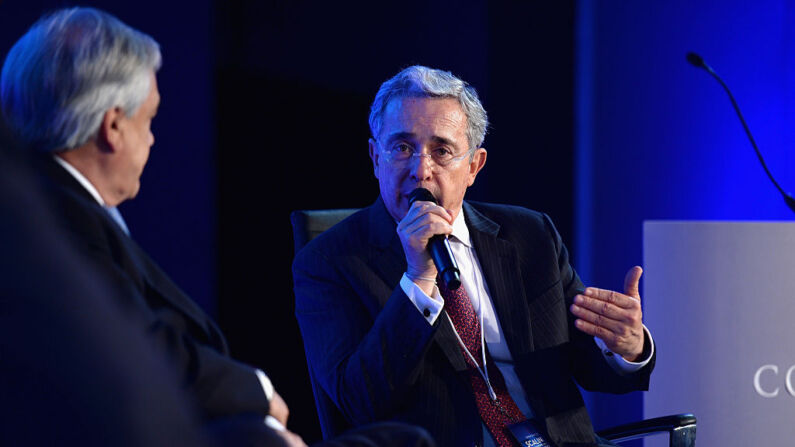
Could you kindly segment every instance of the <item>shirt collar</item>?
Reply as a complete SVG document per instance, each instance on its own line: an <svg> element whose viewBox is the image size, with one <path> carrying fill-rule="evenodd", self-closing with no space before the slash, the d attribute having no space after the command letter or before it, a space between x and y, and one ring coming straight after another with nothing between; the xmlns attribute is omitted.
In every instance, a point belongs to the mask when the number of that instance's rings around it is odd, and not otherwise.
<svg viewBox="0 0 795 447"><path fill-rule="evenodd" d="M453 223L453 231L451 235L466 246L471 248L471 243L470 234L467 226L465 221L463 207L462 207Z"/></svg>
<svg viewBox="0 0 795 447"><path fill-rule="evenodd" d="M53 155L54 160L59 164L77 180L92 196L101 206L105 206L105 203L97 190L91 182L81 173L74 167L66 161L57 155Z"/></svg>

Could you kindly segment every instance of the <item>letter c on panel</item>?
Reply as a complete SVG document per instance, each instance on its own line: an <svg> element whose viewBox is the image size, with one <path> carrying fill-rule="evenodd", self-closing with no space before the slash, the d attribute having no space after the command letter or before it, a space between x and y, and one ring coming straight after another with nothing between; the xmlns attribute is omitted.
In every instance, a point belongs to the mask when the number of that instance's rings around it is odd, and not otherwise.
<svg viewBox="0 0 795 447"><path fill-rule="evenodd" d="M767 364L760 367L756 372L754 376L754 387L757 393L761 396L767 398L773 398L777 396L779 392L778 386L774 391L770 392L763 390L760 381L761 376L764 371L771 370L776 376L778 373L778 365ZM788 371L787 382L788 391L791 390L791 387L789 379L790 373L794 367Z"/></svg>

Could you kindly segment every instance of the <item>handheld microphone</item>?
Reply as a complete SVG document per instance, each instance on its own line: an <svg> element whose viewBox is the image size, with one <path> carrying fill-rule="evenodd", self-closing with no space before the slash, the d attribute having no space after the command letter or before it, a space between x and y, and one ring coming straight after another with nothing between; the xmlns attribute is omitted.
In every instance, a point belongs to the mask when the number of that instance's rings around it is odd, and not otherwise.
<svg viewBox="0 0 795 447"><path fill-rule="evenodd" d="M735 110L751 143L762 166L767 175L777 189L783 197L788 207L795 213L795 199L789 194L784 191L773 177L768 168L754 139L736 101L728 87L725 83L716 73L704 60L701 56L693 52L688 52L686 56L687 61L694 66L705 70L720 83L728 95Z"/></svg>
<svg viewBox="0 0 795 447"><path fill-rule="evenodd" d="M435 235L429 239L427 248L437 270L440 278L444 285L449 290L453 290L458 289L461 285L460 276L460 272L451 250L448 239L445 235ZM409 207L417 200L427 201L438 204L434 196L426 188L416 188L409 194Z"/></svg>

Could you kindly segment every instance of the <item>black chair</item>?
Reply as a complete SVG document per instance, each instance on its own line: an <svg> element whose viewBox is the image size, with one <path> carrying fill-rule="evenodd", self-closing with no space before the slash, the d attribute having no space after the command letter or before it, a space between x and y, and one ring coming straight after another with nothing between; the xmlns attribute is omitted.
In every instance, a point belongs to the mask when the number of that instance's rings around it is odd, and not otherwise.
<svg viewBox="0 0 795 447"><path fill-rule="evenodd" d="M320 210L298 211L292 212L290 217L293 229L295 248L295 254L305 245L321 233L352 214L359 209L331 209L329 210Z"/></svg>
<svg viewBox="0 0 795 447"><path fill-rule="evenodd" d="M668 433L669 437L669 447L690 447L695 446L696 430L696 419L695 415L689 413L683 414L672 415L643 420L599 431L599 436L614 442L622 442L640 438L651 435L663 433Z"/></svg>
<svg viewBox="0 0 795 447"><path fill-rule="evenodd" d="M669 433L669 447L694 447L696 435L696 417L692 414L679 414L654 418L631 423L599 431L598 435L610 441L619 443L647 436L664 433ZM293 228L295 247L296 253L313 238L358 210L359 209L334 209L330 210L308 210L294 211L290 216ZM343 432L351 427L341 412L315 379L314 374L310 368L309 372L319 418L324 439Z"/></svg>

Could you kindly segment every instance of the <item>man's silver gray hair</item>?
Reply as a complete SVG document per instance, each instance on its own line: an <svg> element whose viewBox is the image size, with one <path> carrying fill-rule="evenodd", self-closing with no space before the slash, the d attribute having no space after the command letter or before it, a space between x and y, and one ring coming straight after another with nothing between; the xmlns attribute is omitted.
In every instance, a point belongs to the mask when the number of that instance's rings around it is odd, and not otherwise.
<svg viewBox="0 0 795 447"><path fill-rule="evenodd" d="M458 101L467 119L467 128L466 133L470 150L481 147L485 137L488 125L487 113L483 107L474 88L449 72L417 65L406 68L393 77L382 84L371 107L369 123L373 138L378 139L383 123L385 109L391 100L398 98L415 97L452 98Z"/></svg>
<svg viewBox="0 0 795 447"><path fill-rule="evenodd" d="M73 149L84 144L97 134L104 116L108 110L118 107L128 116L134 115L147 97L151 87L151 72L160 69L161 55L158 43L149 36L133 29L111 15L93 8L72 8L59 10L39 20L11 49L5 61L0 80L0 101L7 120L22 142L34 149L45 152Z"/></svg>

